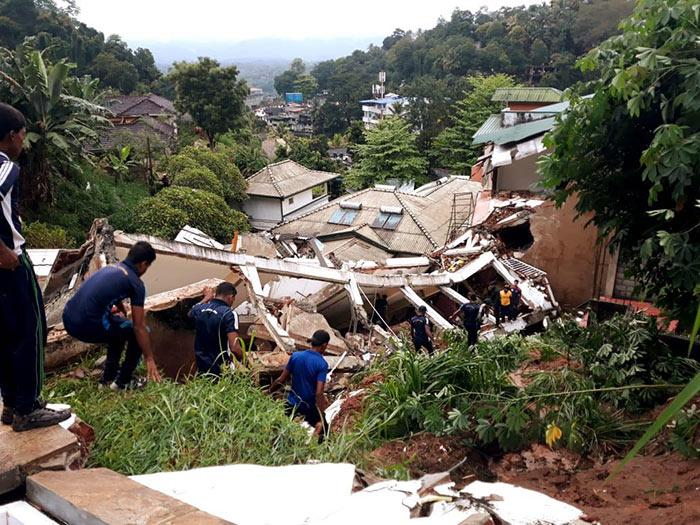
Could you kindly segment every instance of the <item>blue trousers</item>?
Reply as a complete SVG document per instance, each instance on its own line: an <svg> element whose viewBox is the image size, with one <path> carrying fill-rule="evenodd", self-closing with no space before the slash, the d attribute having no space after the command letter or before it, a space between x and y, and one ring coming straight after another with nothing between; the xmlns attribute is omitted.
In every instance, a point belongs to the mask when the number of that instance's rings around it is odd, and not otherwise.
<svg viewBox="0 0 700 525"><path fill-rule="evenodd" d="M0 270L0 388L4 405L15 408L16 413L25 415L33 410L43 387L44 350L47 334L45 313L42 295L32 265L25 253L20 258L20 264L15 270Z"/></svg>
<svg viewBox="0 0 700 525"><path fill-rule="evenodd" d="M123 387L129 384L141 357L142 351L136 339L132 322L122 317L110 314L107 318L108 329L103 324L81 326L77 326L64 322L65 330L73 337L86 343L101 343L107 345L107 356L101 382L107 384L115 381L119 386ZM123 362L120 361L126 344L126 351Z"/></svg>

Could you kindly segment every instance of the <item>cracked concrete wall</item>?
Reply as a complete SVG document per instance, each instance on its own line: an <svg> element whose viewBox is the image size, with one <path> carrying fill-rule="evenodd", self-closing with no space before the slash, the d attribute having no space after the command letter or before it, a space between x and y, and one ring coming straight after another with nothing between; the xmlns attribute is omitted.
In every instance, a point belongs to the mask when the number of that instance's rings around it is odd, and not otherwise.
<svg viewBox="0 0 700 525"><path fill-rule="evenodd" d="M535 240L533 244L521 257L522 261L546 271L555 296L560 304L578 306L598 293L598 283L606 273L607 258L601 257L606 250L596 245L598 230L594 225L584 227L590 216L581 217L574 222L576 198L569 198L559 210L553 203L547 202L536 208L530 219L530 230Z"/></svg>

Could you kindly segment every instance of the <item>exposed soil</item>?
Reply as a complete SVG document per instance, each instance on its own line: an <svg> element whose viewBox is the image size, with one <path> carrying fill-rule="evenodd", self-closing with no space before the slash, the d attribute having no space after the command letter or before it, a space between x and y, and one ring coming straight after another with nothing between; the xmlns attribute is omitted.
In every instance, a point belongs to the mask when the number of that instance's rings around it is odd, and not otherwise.
<svg viewBox="0 0 700 525"><path fill-rule="evenodd" d="M581 368L582 365L576 361L568 360L564 357L558 357L547 360L542 360L538 350L534 350L530 352L532 358L522 363L520 367L509 375L510 379L514 386L521 388L525 388L531 384L534 379L534 375L541 372L545 372L558 371L564 368Z"/></svg>
<svg viewBox="0 0 700 525"><path fill-rule="evenodd" d="M452 472L453 479L458 482L463 481L465 477L492 481L493 477L488 470L485 459L471 448L464 446L459 438L453 437L439 437L429 433L424 433L415 436L405 441L397 441L385 443L370 453L369 458L377 466L389 467L399 465L403 465L408 468L413 477L419 477L425 474L432 473L444 472L454 467L467 458L464 462Z"/></svg>
<svg viewBox="0 0 700 525"><path fill-rule="evenodd" d="M344 401L338 414L331 423L331 431L334 433L338 433L347 432L355 423L360 416L364 409L364 399L365 395L364 392L348 398Z"/></svg>
<svg viewBox="0 0 700 525"><path fill-rule="evenodd" d="M700 459L689 460L676 453L634 458L619 474L606 484L605 479L618 463L618 460L585 468L577 455L566 452L550 451L544 446L535 445L530 450L517 454L509 454L491 466L499 480L542 492L556 499L570 503L584 511L589 521L598 521L605 525L611 524L658 525L662 523L692 524L700 522Z"/></svg>

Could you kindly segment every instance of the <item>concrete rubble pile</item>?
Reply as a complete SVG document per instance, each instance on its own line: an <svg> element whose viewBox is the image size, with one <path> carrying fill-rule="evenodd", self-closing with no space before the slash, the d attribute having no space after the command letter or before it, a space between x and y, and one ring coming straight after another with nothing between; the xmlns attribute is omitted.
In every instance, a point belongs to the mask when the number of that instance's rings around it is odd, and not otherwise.
<svg viewBox="0 0 700 525"><path fill-rule="evenodd" d="M542 200L518 198L495 202L480 224L468 228L441 249L425 257L395 257L380 261L333 261L323 251L323 245L316 239L284 239L266 234L238 234L231 245L223 246L202 232L187 225L173 242L143 235L114 232L105 219L96 219L87 242L78 250L60 250L44 284L49 328L46 368L53 369L91 349L91 345L72 340L63 329L60 316L64 305L86 278L100 268L123 258L131 246L142 239L151 243L159 256L144 278L149 295L146 305L148 323L152 330L156 360L170 378L193 372L193 326L186 315L190 307L201 299L205 287L212 287L222 280L231 281L239 291L234 307L239 315L241 333L247 343L252 366L263 373L280 373L292 351L304 348L315 330L326 329L332 336L327 358L339 375L356 372L376 355L399 347L401 338L393 328L410 317L419 306L424 306L437 334L455 327L447 318L473 292L484 299L487 282L521 283L523 308L516 319L496 328L494 318L481 330L484 337L521 329L557 315L558 307L545 273L518 260L517 253L506 249L500 232L503 223L515 228ZM388 295L388 319L378 319L372 306L379 294Z"/></svg>

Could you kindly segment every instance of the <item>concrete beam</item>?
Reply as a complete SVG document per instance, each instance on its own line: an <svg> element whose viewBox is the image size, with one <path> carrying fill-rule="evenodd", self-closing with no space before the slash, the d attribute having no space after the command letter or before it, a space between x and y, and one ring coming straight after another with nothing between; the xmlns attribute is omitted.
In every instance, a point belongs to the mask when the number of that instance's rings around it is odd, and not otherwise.
<svg viewBox="0 0 700 525"><path fill-rule="evenodd" d="M450 287L443 286L438 289L456 303L460 306L470 301L465 297Z"/></svg>
<svg viewBox="0 0 700 525"><path fill-rule="evenodd" d="M427 316L437 325L446 330L452 329L454 328L452 324L438 313L434 308L427 303L411 288L406 286L406 287L401 288L401 291L408 301L412 303L415 307L425 306L427 310Z"/></svg>

